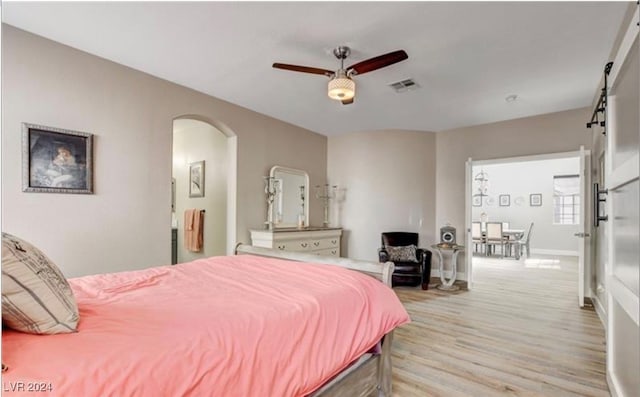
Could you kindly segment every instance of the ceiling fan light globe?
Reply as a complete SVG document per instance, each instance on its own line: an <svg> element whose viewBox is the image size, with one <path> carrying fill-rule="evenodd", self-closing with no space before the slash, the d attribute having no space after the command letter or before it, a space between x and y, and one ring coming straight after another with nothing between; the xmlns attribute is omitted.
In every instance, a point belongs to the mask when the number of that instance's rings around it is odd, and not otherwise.
<svg viewBox="0 0 640 397"><path fill-rule="evenodd" d="M340 101L352 99L355 95L355 83L352 79L345 77L337 77L330 80L328 84L328 96L332 99Z"/></svg>

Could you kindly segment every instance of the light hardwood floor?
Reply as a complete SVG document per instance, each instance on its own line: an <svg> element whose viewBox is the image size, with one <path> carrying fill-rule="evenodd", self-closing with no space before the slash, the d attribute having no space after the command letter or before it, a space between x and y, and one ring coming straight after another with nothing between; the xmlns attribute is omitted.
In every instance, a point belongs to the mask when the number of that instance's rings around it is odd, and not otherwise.
<svg viewBox="0 0 640 397"><path fill-rule="evenodd" d="M470 291L443 292L434 288L427 291L416 288L394 288L412 318L412 323L396 330L393 348L393 395L401 397L454 396L609 396L605 375L605 339L603 327L594 310L579 309L577 299L577 261L572 258L537 257L518 261L507 259L474 258L474 288Z"/></svg>

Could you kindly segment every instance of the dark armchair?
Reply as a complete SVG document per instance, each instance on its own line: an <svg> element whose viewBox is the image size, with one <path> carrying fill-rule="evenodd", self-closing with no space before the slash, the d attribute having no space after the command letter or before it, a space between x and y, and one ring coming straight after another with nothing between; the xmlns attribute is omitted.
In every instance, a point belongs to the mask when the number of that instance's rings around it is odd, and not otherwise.
<svg viewBox="0 0 640 397"><path fill-rule="evenodd" d="M392 285L416 286L421 285L423 290L427 290L430 279L432 254L430 250L416 248L416 261L394 261L395 267L392 277ZM413 245L418 247L419 233L397 232L386 232L381 235L382 246L378 251L380 263L389 261L389 254L387 248L388 246L395 247L403 247Z"/></svg>

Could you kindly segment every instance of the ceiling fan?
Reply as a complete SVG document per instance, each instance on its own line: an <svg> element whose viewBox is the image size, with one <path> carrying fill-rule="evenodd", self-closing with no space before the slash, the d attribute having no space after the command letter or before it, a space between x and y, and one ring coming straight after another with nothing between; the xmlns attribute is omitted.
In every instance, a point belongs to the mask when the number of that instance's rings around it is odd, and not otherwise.
<svg viewBox="0 0 640 397"><path fill-rule="evenodd" d="M345 105L353 103L355 94L355 82L351 76L359 75L389 66L398 62L405 60L409 57L404 50L395 51L362 61L344 69L344 60L349 56L351 51L349 47L345 46L339 46L333 50L333 54L340 60L340 68L335 72L330 70L318 68L278 63L272 64L273 68L281 69L314 74L324 75L330 78L328 85L328 96L332 99L341 101Z"/></svg>

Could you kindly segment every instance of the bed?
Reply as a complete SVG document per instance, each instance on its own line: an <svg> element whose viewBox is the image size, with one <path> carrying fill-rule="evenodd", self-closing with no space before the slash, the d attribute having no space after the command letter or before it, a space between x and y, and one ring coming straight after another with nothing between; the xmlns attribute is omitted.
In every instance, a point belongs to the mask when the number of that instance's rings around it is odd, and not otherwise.
<svg viewBox="0 0 640 397"><path fill-rule="evenodd" d="M35 335L3 330L3 363L10 367L3 375L4 395L107 396L348 396L391 395L391 349L393 329L408 322L409 317L393 291L370 276L374 276L389 287L394 264L380 264L291 253L281 253L239 244L236 256L209 258L179 265L69 279L81 312L77 334Z"/></svg>

